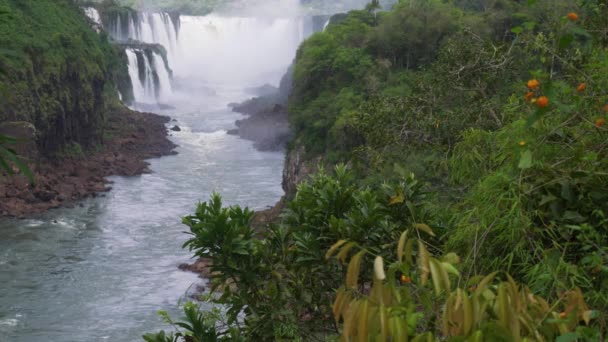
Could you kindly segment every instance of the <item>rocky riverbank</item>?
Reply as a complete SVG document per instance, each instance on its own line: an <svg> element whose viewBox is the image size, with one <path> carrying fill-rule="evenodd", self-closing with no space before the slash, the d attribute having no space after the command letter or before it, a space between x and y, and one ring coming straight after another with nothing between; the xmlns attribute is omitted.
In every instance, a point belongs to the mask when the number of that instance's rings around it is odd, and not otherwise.
<svg viewBox="0 0 608 342"><path fill-rule="evenodd" d="M233 106L233 111L248 115L250 115L244 119L236 121L237 128L227 133L238 135L242 138L253 141L256 149L263 151L276 151L284 148L288 142L290 133L287 110L284 104L275 101L273 96L262 97L254 98L243 103Z"/></svg>
<svg viewBox="0 0 608 342"><path fill-rule="evenodd" d="M254 142L254 146L259 150L264 151L274 151L284 149L290 138L290 131L287 108L288 98L291 91L293 80L293 66L290 66L281 80L278 88L267 85L255 88L250 88L251 92L258 96L238 104L231 105L233 111L248 115L245 119L236 121L237 128L227 133L238 135L243 138Z"/></svg>
<svg viewBox="0 0 608 342"><path fill-rule="evenodd" d="M8 216L22 218L43 212L53 208L73 206L79 200L111 189L111 183L105 177L112 175L131 176L149 172L147 159L176 153L172 150L177 146L167 139L167 130L165 124L171 119L156 114L133 112L124 107L114 111L107 117L104 129L104 142L96 150L83 152L73 149L53 158L36 157L27 163L35 175L35 184L30 184L27 178L22 175L0 177L0 216Z"/></svg>

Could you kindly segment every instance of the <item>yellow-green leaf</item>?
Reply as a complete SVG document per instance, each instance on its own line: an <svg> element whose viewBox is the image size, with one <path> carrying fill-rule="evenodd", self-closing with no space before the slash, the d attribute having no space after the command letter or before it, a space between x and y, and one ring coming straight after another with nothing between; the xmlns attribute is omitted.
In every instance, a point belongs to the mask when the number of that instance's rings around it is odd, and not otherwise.
<svg viewBox="0 0 608 342"><path fill-rule="evenodd" d="M344 289L340 288L337 292L336 297L332 306L332 313L333 311L335 321L338 322L340 317L341 309L343 303L346 298L346 293Z"/></svg>
<svg viewBox="0 0 608 342"><path fill-rule="evenodd" d="M349 303L349 304L343 315L344 320L343 327L344 336L348 341L353 334L356 328L356 324L355 320L358 310L360 306L360 301L353 301Z"/></svg>
<svg viewBox="0 0 608 342"><path fill-rule="evenodd" d="M477 285L477 287L475 291L475 295L478 296L484 291L490 282L494 279L498 272L493 272L481 280Z"/></svg>
<svg viewBox="0 0 608 342"><path fill-rule="evenodd" d="M337 249L347 242L347 240L340 240L330 247L325 256L326 259L329 259Z"/></svg>
<svg viewBox="0 0 608 342"><path fill-rule="evenodd" d="M430 266L430 270L433 282L434 289L436 294L440 295L442 291L446 291L450 289L450 283L448 275L444 268L442 267L440 262L434 258L431 258L429 262Z"/></svg>
<svg viewBox="0 0 608 342"><path fill-rule="evenodd" d="M462 291L463 299L463 325L464 333L465 335L469 335L473 326L474 316L473 311L473 307L470 299L467 294Z"/></svg>
<svg viewBox="0 0 608 342"><path fill-rule="evenodd" d="M389 319L389 324L391 341L400 342L407 341L407 335L405 329L406 323L402 321L399 316L394 316Z"/></svg>
<svg viewBox="0 0 608 342"><path fill-rule="evenodd" d="M381 329L382 341L388 341L388 327L387 310L385 306L384 305L380 305L379 310L380 327Z"/></svg>
<svg viewBox="0 0 608 342"><path fill-rule="evenodd" d="M453 265L455 265L459 264L461 260L459 256L455 253L451 252L443 256L441 259L443 262L447 262Z"/></svg>
<svg viewBox="0 0 608 342"><path fill-rule="evenodd" d="M454 274L452 275L458 276L460 275L459 271L451 264L446 262L441 262L441 266L448 272L446 273Z"/></svg>
<svg viewBox="0 0 608 342"><path fill-rule="evenodd" d="M337 256L335 257L343 263L345 263L347 257L349 252L356 244L355 242L349 242L343 246Z"/></svg>
<svg viewBox="0 0 608 342"><path fill-rule="evenodd" d="M407 235L409 230L405 230L401 235L398 243L397 250L397 254L399 262L403 262L403 254L407 239Z"/></svg>
<svg viewBox="0 0 608 342"><path fill-rule="evenodd" d="M418 260L418 266L420 270L421 274L420 276L421 280L421 284L424 285L428 279L428 276L430 272L429 259L429 253L424 244L422 241L418 240L419 251Z"/></svg>
<svg viewBox="0 0 608 342"><path fill-rule="evenodd" d="M359 342L368 342L368 334L369 328L368 323L369 307L369 303L367 299L363 299L359 307L357 321L357 327L358 331L357 334L357 338Z"/></svg>
<svg viewBox="0 0 608 342"><path fill-rule="evenodd" d="M420 231L422 231L434 237L435 235L435 234L429 226L425 224L421 223L418 223L413 225L414 228Z"/></svg>
<svg viewBox="0 0 608 342"><path fill-rule="evenodd" d="M352 258L348 266L346 278L346 284L348 288L352 288L356 289L357 287L360 268L362 258L366 252L363 250L361 250Z"/></svg>
<svg viewBox="0 0 608 342"><path fill-rule="evenodd" d="M402 203L404 202L405 198L403 194L401 193L397 194L399 195L393 196L389 199L389 203L387 204L392 205Z"/></svg>
<svg viewBox="0 0 608 342"><path fill-rule="evenodd" d="M510 319L509 314L509 302L504 284L500 284L498 287L497 304L498 304L497 313L500 323L503 327L508 328Z"/></svg>

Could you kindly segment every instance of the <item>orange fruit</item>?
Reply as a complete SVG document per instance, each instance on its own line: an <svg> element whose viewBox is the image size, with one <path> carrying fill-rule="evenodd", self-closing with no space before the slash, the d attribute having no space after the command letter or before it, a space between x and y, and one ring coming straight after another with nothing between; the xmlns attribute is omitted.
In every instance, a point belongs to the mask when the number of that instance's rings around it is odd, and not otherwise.
<svg viewBox="0 0 608 342"><path fill-rule="evenodd" d="M586 83L582 83L575 89L579 92L583 92L587 87Z"/></svg>
<svg viewBox="0 0 608 342"><path fill-rule="evenodd" d="M602 127L606 122L607 121L603 118L598 118L595 122L595 126L599 128L600 127Z"/></svg>
<svg viewBox="0 0 608 342"><path fill-rule="evenodd" d="M548 106L549 104L549 100L546 96L542 96L537 99L536 103L539 108L544 108Z"/></svg>
<svg viewBox="0 0 608 342"><path fill-rule="evenodd" d="M537 89L539 87L540 83L538 80L534 79L527 81L527 86L529 90Z"/></svg>
<svg viewBox="0 0 608 342"><path fill-rule="evenodd" d="M567 18L572 21L576 21L580 18L579 17L575 12L571 12L567 14Z"/></svg>

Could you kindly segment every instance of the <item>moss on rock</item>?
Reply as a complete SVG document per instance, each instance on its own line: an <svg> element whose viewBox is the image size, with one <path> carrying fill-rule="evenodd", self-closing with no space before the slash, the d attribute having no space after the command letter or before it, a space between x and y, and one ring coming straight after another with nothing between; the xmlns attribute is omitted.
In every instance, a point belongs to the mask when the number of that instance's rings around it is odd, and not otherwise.
<svg viewBox="0 0 608 342"><path fill-rule="evenodd" d="M0 88L5 89L6 97L0 104L0 122L21 121L32 123L37 131L37 146L43 154L55 153L68 143L77 143L85 147L93 146L101 141L103 123L107 104L117 100L117 83L128 90L127 80L122 75L127 75L124 52L110 45L106 35L96 33L91 27L82 10L72 0L40 0L34 1L0 0L0 45L3 49L0 55Z"/></svg>

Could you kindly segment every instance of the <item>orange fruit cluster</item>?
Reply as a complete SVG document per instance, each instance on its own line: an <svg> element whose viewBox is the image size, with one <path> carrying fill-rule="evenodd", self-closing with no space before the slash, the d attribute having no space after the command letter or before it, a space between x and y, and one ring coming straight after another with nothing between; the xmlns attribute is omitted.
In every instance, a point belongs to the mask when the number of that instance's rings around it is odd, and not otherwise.
<svg viewBox="0 0 608 342"><path fill-rule="evenodd" d="M524 97L525 101L528 102L534 103L540 108L544 108L548 106L549 104L549 99L545 96L541 96L537 98L534 98L535 94L535 93L538 89L539 91L540 83L537 79L532 79L528 81L526 85L529 90Z"/></svg>

